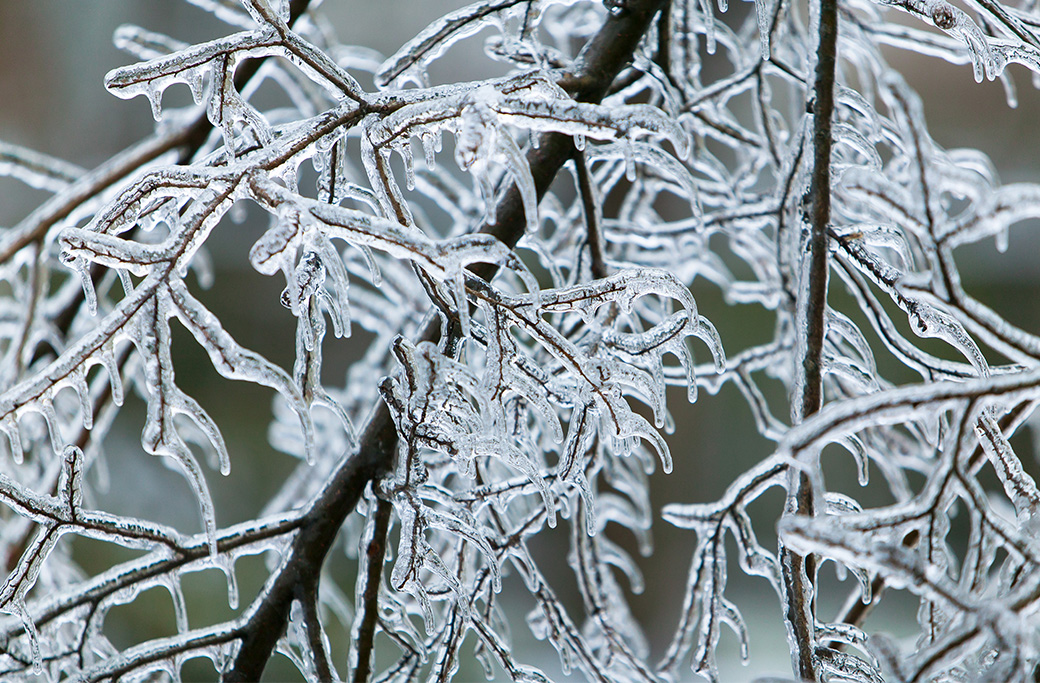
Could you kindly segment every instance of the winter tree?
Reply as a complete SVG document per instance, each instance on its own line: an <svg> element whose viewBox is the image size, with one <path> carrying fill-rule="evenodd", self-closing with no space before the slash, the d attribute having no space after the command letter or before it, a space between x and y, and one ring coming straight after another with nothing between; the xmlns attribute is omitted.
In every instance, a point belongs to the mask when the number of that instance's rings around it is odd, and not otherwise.
<svg viewBox="0 0 1040 683"><path fill-rule="evenodd" d="M759 0L736 8L706 0L481 0L447 13L388 55L340 41L317 0L189 0L227 25L223 37L190 44L146 26L121 25L113 38L128 60L103 80L111 96L149 101L155 130L92 170L12 143L0 142L0 172L49 194L0 234L0 542L7 576L0 590L0 670L5 680L254 680L291 675L307 680L391 681L473 679L543 681L569 675L599 682L717 680L726 644L749 657L748 612L786 636L795 681L1034 681L1040 657L1040 497L1027 430L1040 399L1040 336L1009 322L962 283L958 268L992 238L1006 248L1010 226L1040 216L1040 184L1002 184L992 161L973 149L944 149L929 136L922 101L886 59L908 50L1004 83L1012 107L1016 88L1040 84L1040 7L992 0ZM757 425L762 450L728 454L744 469L711 501L688 494L652 502L649 487L675 468L689 474L719 467L674 434L677 422L731 390L745 399L731 419ZM191 488L191 522L177 525L105 504L122 463L146 459L163 462ZM230 471L259 467L246 444L223 436L233 429L264 433L288 476L267 477L243 521L228 515L219 495ZM652 574L675 596L662 642L633 608L662 527L679 530L684 560ZM230 391L260 392L265 408L236 425L214 418L182 378L205 358ZM215 301L264 306L272 329L291 321L282 363L251 348L213 311ZM275 291L233 289L210 264L217 241L241 243L240 256ZM456 82L436 68L446 55L475 42L487 62L487 79ZM162 633L127 636L120 622L142 601L161 605ZM875 607L914 603L896 634L870 620ZM697 310L706 298L730 320L759 320L760 339ZM173 505L163 486L139 480L140 495ZM358 348L345 372L329 359Z"/></svg>

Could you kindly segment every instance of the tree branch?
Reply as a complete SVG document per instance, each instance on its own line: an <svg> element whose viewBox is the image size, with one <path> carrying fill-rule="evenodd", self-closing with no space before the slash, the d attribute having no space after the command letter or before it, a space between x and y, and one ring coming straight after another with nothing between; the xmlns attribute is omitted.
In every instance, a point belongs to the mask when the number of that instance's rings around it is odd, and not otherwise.
<svg viewBox="0 0 1040 683"><path fill-rule="evenodd" d="M810 193L811 203L811 229L805 302L799 302L798 323L804 325L804 353L801 370L800 393L795 396L797 415L800 421L819 411L823 403L822 356L824 342L828 271L827 229L830 218L830 170L837 42L837 0L819 0L819 17L816 73L812 98L814 159ZM817 681L815 642L815 562L812 556L802 556L782 546L781 564L784 581L787 626L796 651L792 653L794 670L803 681ZM804 472L793 471L785 514L812 515L814 511L812 483Z"/></svg>
<svg viewBox="0 0 1040 683"><path fill-rule="evenodd" d="M814 153L811 189L811 228L806 313L806 349L802 363L803 383L800 411L802 420L818 411L823 403L822 377L822 353L824 340L828 271L828 249L827 230L830 219L830 168L837 40L837 0L820 0L819 39L816 74L812 103L814 118L813 144Z"/></svg>
<svg viewBox="0 0 1040 683"><path fill-rule="evenodd" d="M609 273L605 262L601 220L599 206L592 183L584 151L575 150L574 159L586 229L586 241L590 253L592 277L600 279L607 277Z"/></svg>
<svg viewBox="0 0 1040 683"><path fill-rule="evenodd" d="M292 602L298 591L302 577L319 572L325 556L335 540L341 524L355 508L366 486L390 471L397 448L396 429L386 405L380 401L375 408L361 438L358 452L346 459L310 506L303 527L293 542L292 549L255 603L255 610L244 628L243 644L225 681L258 681L279 639L285 631ZM664 0L642 0L630 3L622 13L609 15L601 28L583 49L576 60L574 73L560 83L579 101L597 103L605 96L612 82L629 61ZM539 199L545 194L562 165L573 156L574 145L571 137L556 132L541 135L538 145L529 149L526 155ZM514 184L505 191L496 211L496 223L482 226L481 232L492 234L509 247L513 248L525 232L526 222L521 194ZM492 264L476 264L471 270L479 277L490 280L498 268ZM422 339L439 338L439 326L435 321L422 333Z"/></svg>
<svg viewBox="0 0 1040 683"><path fill-rule="evenodd" d="M319 586L320 576L314 576L304 584L304 594L301 603L301 610L303 615L305 635L307 639L307 644L312 655L317 679L323 683L331 683L333 679L329 653L325 645L319 612Z"/></svg>
<svg viewBox="0 0 1040 683"><path fill-rule="evenodd" d="M6 262L24 246L42 240L50 229L70 215L85 202L169 152L177 150L176 165L189 164L203 147L214 127L205 110L201 111L193 122L169 134L151 136L122 151L92 173L88 173L66 193L56 195L19 224L0 246L0 263ZM268 57L246 59L235 71L234 88L241 93ZM80 293L54 317L54 326L65 334L82 307L83 297ZM291 0L288 26L292 27L307 8L311 0ZM90 277L96 288L106 269L95 263L90 266ZM32 362L39 359L41 354L38 348Z"/></svg>
<svg viewBox="0 0 1040 683"><path fill-rule="evenodd" d="M355 683L367 682L371 674L371 665L377 620L379 616L378 605L379 591L383 566L385 560L389 523L392 511L392 503L383 499L378 499L376 503L373 537L366 549L367 556L366 560L367 574L362 605L363 614L356 637L356 667L351 680Z"/></svg>

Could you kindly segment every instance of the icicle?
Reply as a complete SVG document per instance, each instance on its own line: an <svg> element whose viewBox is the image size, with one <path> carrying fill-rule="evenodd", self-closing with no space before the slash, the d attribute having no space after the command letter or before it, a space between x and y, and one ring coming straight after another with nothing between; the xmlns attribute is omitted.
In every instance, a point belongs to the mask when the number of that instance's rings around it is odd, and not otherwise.
<svg viewBox="0 0 1040 683"><path fill-rule="evenodd" d="M182 396L182 411L196 424L216 453L219 471L224 476L229 476L231 467L229 455L224 440L216 423L195 401L186 396Z"/></svg>
<svg viewBox="0 0 1040 683"><path fill-rule="evenodd" d="M317 248L320 254L322 263L326 266L326 274L331 282L317 291L332 313L335 337L339 338L350 337L352 333L349 294L349 278L341 256L327 237L321 236L318 241Z"/></svg>
<svg viewBox="0 0 1040 683"><path fill-rule="evenodd" d="M161 108L162 90L150 82L145 91L145 94L150 106L154 121L158 122L162 120L162 112Z"/></svg>
<svg viewBox="0 0 1040 683"><path fill-rule="evenodd" d="M410 141L406 140L402 143L394 146L401 158L404 166L406 179L406 186L409 191L414 191L415 187L415 180L414 159L411 150Z"/></svg>
<svg viewBox="0 0 1040 683"><path fill-rule="evenodd" d="M87 372L84 366L80 365L70 375L70 379L71 385L79 400L82 419L83 428L88 431L93 429L93 406L90 399L90 391L87 382Z"/></svg>
<svg viewBox="0 0 1040 683"><path fill-rule="evenodd" d="M434 133L424 132L421 136L421 140L424 152L424 159L427 169L434 170L436 166L436 154L440 145L440 140L439 133L435 135Z"/></svg>
<svg viewBox="0 0 1040 683"><path fill-rule="evenodd" d="M360 251L368 267L371 284L378 289L382 284L382 278L381 271L372 251L368 246L355 244L356 248Z"/></svg>
<svg viewBox="0 0 1040 683"><path fill-rule="evenodd" d="M122 380L115 353L114 344L109 343L103 346L99 355L102 364L107 372L112 395L112 400L116 406L122 406L124 398Z"/></svg>
<svg viewBox="0 0 1040 683"><path fill-rule="evenodd" d="M24 455L18 422L13 410L5 416L0 424L0 428L8 438L11 449L12 459L15 464L21 465L24 459Z"/></svg>
<svg viewBox="0 0 1040 683"><path fill-rule="evenodd" d="M921 337L931 337L943 340L959 351L971 364L982 378L990 376L989 365L976 343L965 330L959 321L947 312L921 300L910 302L916 305L909 306L908 315L914 332Z"/></svg>
<svg viewBox="0 0 1040 683"><path fill-rule="evenodd" d="M216 567L223 572L226 578L227 586L228 605L230 609L237 610L239 606L240 595L234 563L234 559L229 555L222 555L216 555L215 562Z"/></svg>
<svg viewBox="0 0 1040 683"><path fill-rule="evenodd" d="M183 634L188 632L189 626L185 598L178 574L174 571L164 576L160 583L166 588L170 595L173 605L175 618L175 622L178 634Z"/></svg>
<svg viewBox="0 0 1040 683"><path fill-rule="evenodd" d="M1010 78L1005 71L1002 70L999 77L1004 89L1007 104L1009 108L1014 109L1018 108L1018 99L1016 90L1013 79Z"/></svg>
<svg viewBox="0 0 1040 683"><path fill-rule="evenodd" d="M770 36L772 21L772 15L774 11L774 3L781 0L754 0L760 40L761 52L761 60L768 61L770 57Z"/></svg>
<svg viewBox="0 0 1040 683"><path fill-rule="evenodd" d="M126 270L120 269L116 271L125 296L129 296L133 293L134 286L129 274Z"/></svg>
<svg viewBox="0 0 1040 683"><path fill-rule="evenodd" d="M526 222L526 233L531 234L537 233L539 226L537 189L526 158L508 133L503 132L498 135L498 149L506 158L509 170L514 179L517 188L520 193L524 210Z"/></svg>
<svg viewBox="0 0 1040 683"><path fill-rule="evenodd" d="M470 319L469 304L465 286L464 274L460 267L453 279L453 290L457 312L459 316L460 324L460 333L464 338L468 338L471 332Z"/></svg>
<svg viewBox="0 0 1040 683"><path fill-rule="evenodd" d="M215 508L202 472L194 458L184 447L182 457L176 457L182 468L190 485L194 492L198 506L211 557L217 555Z"/></svg>
<svg viewBox="0 0 1040 683"><path fill-rule="evenodd" d="M742 664L747 665L749 661L749 639L746 624L739 610L736 605L728 600L723 599L719 601L720 605L720 616L723 622L732 629L738 640L740 651L740 656Z"/></svg>
<svg viewBox="0 0 1040 683"><path fill-rule="evenodd" d="M204 83L203 72L196 70L192 70L187 75L186 81L191 93L193 101L197 105L201 105L203 101L204 89Z"/></svg>
<svg viewBox="0 0 1040 683"><path fill-rule="evenodd" d="M710 0L698 0L698 4L702 15L703 24L705 32L705 47L707 54L714 55L716 51L717 43L715 31L715 20L711 5Z"/></svg>
<svg viewBox="0 0 1040 683"><path fill-rule="evenodd" d="M44 395L37 406L38 410L42 415L47 425L48 432L50 436L51 446L54 453L62 453L64 449L65 443L62 438L59 426L61 422L58 417L53 402L53 395Z"/></svg>
<svg viewBox="0 0 1040 683"><path fill-rule="evenodd" d="M586 522L585 529L587 535L594 536L597 534L599 528L598 524L596 500L589 482L583 471L578 470L571 480L571 481L578 489L584 505Z"/></svg>
<svg viewBox="0 0 1040 683"><path fill-rule="evenodd" d="M1007 225L1004 229L1000 230L994 235L995 245L998 252L1002 254L1007 252L1009 245L1009 237L1010 231Z"/></svg>
<svg viewBox="0 0 1040 683"><path fill-rule="evenodd" d="M32 664L32 670L35 676L40 676L43 672L43 664L38 632L36 626L29 613L23 598L17 597L8 605L11 612L19 618L22 623L29 641Z"/></svg>
<svg viewBox="0 0 1040 683"><path fill-rule="evenodd" d="M80 277L81 283L88 309L91 315L97 315L98 307L97 297L91 277L89 267L83 259L69 254L63 250L60 256L62 263L67 267L77 272Z"/></svg>
<svg viewBox="0 0 1040 683"><path fill-rule="evenodd" d="M489 225L494 225L496 221L497 204L492 180L486 172L484 173L478 173L477 178L485 208L484 220Z"/></svg>

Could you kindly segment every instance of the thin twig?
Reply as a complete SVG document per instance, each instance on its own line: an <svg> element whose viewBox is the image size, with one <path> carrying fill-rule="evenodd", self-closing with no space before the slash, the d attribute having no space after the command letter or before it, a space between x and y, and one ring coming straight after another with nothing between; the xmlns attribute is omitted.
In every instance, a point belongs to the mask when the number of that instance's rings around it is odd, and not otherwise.
<svg viewBox="0 0 1040 683"><path fill-rule="evenodd" d="M376 501L373 536L366 549L367 575L365 581L365 587L361 605L362 615L356 638L356 667L351 680L355 683L363 683L368 681L371 675L371 665L374 648L374 640L377 621L379 614L378 603L382 572L386 554L387 536L392 509L392 503L381 498Z"/></svg>
<svg viewBox="0 0 1040 683"><path fill-rule="evenodd" d="M591 263L591 273L594 278L599 279L607 277L608 273L603 251L602 223L597 199L586 160L584 151L575 149L574 158L586 229L586 241L589 248Z"/></svg>
<svg viewBox="0 0 1040 683"><path fill-rule="evenodd" d="M300 603L308 647L311 653L316 670L317 679L323 683L332 683L333 678L329 655L324 640L318 605L319 599L318 594L319 576L312 576L310 581L305 582L303 593Z"/></svg>

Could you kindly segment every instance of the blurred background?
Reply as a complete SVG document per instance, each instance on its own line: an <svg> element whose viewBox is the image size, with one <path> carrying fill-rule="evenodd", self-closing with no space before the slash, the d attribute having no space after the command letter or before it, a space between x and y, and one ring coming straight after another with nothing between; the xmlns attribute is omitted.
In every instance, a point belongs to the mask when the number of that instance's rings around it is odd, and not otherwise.
<svg viewBox="0 0 1040 683"><path fill-rule="evenodd" d="M0 0L0 140L26 146L91 169L152 130L153 120L144 98L122 101L106 93L102 81L107 71L135 60L112 47L111 35L120 24L131 23L192 43L220 37L233 30L202 11L178 0ZM1014 65L1009 70L1018 87L1018 109L1009 108L1000 83L974 83L970 68L890 50L887 58L921 94L933 138L942 148L973 147L989 154L1005 182L1040 179L1040 97L1028 73ZM219 379L202 350L184 334L175 346L178 384L201 403L221 427L232 455L232 474L225 481L213 470L208 473L221 527L252 517L296 465L296 460L274 451L266 442L272 394ZM652 476L654 503L713 501L736 475L772 451L771 444L757 437L753 422L738 393L726 388L717 397L705 396L692 408L676 393L669 402L680 428L670 439L676 464L671 476ZM290 312L277 303L284 282L252 272L245 255L266 224L258 210L242 225L216 232L210 244L216 268L216 286L199 295L241 343L286 368L292 368L295 324ZM172 524L189 533L199 530L197 507L184 479L141 451L139 441L144 407L129 402L107 443L108 487L97 506ZM999 255L991 241L957 258L968 290L1026 330L1040 330L1040 272L1036 224L1022 224L1012 231L1008 253ZM641 562L648 587L630 602L651 641L655 661L663 653L679 616L694 536L661 522L654 529L655 555ZM433 20L459 5L445 0L325 0L323 8L343 43L368 46L388 55ZM752 666L739 667L735 637L724 631L720 653L724 681L748 680L759 674L789 675L787 649L775 599L741 601L750 628ZM729 355L772 336L772 317L724 306L718 291L696 291L701 313L717 325ZM116 644L170 634L173 616L168 595L153 590L129 607L114 610L105 629ZM203 572L186 583L193 623L206 623L225 610L223 580L217 572ZM434 80L471 80L487 75L480 37L455 46L433 71ZM0 228L13 226L49 195L0 177ZM359 349L348 341L332 340L326 351L326 382L339 385ZM77 541L76 554L86 571L98 571L132 554L95 543ZM870 624L900 634L900 623L912 625L917 603L908 595L901 608L893 601ZM239 563L244 603L265 575L258 564ZM576 594L563 559L549 577L560 595ZM544 643L532 662L559 676L556 655ZM736 568L729 574L732 589L764 590L761 579L747 579ZM512 632L520 647L539 646L518 623ZM266 674L270 681L291 676L293 669L275 663ZM187 103L186 88L172 88L167 96L174 105ZM783 500L775 491L758 504L778 510ZM835 476L853 476L851 462L835 462ZM185 669L185 680L207 676L207 666ZM351 563L339 557L329 569L352 573ZM1030 444L1016 442L1025 457L1033 452ZM830 616L838 605L823 605L820 612ZM828 566L823 580L837 581ZM634 550L632 538L616 539ZM550 553L553 539L540 551ZM708 357L703 345L694 351ZM767 548L775 539L761 538Z"/></svg>

